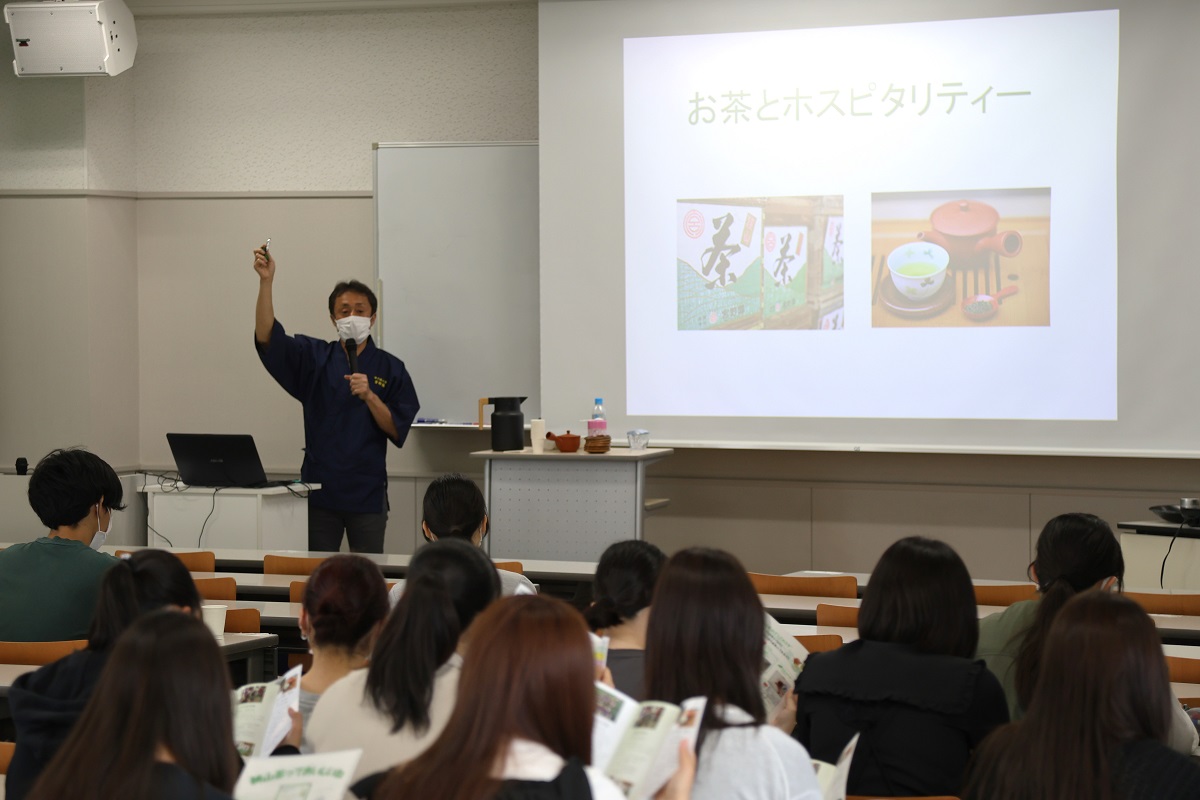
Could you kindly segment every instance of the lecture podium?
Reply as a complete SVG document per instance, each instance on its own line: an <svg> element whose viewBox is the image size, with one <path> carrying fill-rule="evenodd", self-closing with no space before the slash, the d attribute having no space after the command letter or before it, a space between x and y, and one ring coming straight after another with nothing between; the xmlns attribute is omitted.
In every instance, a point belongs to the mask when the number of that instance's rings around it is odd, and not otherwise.
<svg viewBox="0 0 1200 800"><path fill-rule="evenodd" d="M595 562L611 543L629 539L642 539L647 505L645 479L648 466L674 453L670 448L627 449L617 447L605 454L563 453L553 450L538 454L528 448L518 451L477 451L470 456L484 460L485 493L490 523L488 550L530 559ZM652 501L660 507L666 501Z"/></svg>
<svg viewBox="0 0 1200 800"><path fill-rule="evenodd" d="M301 484L260 488L204 487L173 484L149 484L139 489L147 498L147 541L150 546L206 549L223 548L265 550L308 550L307 493L320 488L319 484Z"/></svg>

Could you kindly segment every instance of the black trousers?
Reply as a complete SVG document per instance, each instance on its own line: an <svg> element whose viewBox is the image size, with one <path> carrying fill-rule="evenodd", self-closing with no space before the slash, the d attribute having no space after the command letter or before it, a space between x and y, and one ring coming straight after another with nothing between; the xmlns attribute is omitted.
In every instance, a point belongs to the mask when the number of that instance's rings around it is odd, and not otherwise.
<svg viewBox="0 0 1200 800"><path fill-rule="evenodd" d="M310 502L308 512L308 546L311 551L336 552L340 549L343 533L347 536L351 552L382 553L388 514L386 510L377 514L344 512L315 507Z"/></svg>

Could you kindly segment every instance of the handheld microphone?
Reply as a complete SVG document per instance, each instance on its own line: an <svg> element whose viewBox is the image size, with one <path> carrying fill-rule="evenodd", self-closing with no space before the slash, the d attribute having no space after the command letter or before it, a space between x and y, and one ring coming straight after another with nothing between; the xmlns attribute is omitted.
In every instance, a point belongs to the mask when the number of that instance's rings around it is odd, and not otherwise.
<svg viewBox="0 0 1200 800"><path fill-rule="evenodd" d="M351 374L358 373L357 358L357 343L352 339L347 339L342 342L348 357Z"/></svg>

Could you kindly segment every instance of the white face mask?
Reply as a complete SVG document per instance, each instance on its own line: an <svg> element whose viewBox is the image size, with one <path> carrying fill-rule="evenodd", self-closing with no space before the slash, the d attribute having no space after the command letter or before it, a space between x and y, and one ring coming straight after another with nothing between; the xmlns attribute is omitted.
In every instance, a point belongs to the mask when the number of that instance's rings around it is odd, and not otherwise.
<svg viewBox="0 0 1200 800"><path fill-rule="evenodd" d="M98 529L92 538L89 546L94 550L100 550L105 543L107 537L111 531L112 515L110 510L110 518L108 528L101 530L99 528L99 505L97 505L97 525Z"/></svg>
<svg viewBox="0 0 1200 800"><path fill-rule="evenodd" d="M359 344L365 341L369 334L372 323L370 317L354 316L348 316L335 321L339 339L352 339Z"/></svg>

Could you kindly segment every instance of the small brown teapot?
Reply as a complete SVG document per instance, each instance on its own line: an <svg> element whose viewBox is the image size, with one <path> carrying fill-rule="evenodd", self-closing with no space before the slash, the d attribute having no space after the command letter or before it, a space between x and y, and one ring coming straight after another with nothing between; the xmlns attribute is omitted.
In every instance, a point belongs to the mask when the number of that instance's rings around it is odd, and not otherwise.
<svg viewBox="0 0 1200 800"><path fill-rule="evenodd" d="M548 432L546 436L548 440L554 441L558 450L564 453L573 453L578 451L581 440L580 434L571 434L569 430L564 434L557 435Z"/></svg>

